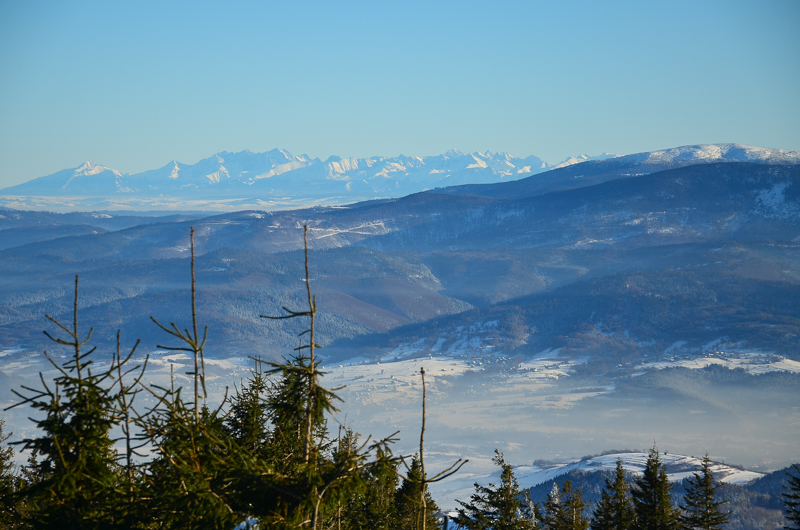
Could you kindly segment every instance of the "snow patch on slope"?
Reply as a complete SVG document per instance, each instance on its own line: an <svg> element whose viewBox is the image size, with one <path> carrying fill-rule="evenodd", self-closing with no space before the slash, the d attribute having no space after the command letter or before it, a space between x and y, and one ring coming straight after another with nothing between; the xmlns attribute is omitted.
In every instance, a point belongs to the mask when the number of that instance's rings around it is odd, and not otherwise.
<svg viewBox="0 0 800 530"><path fill-rule="evenodd" d="M797 216L800 212L800 208L797 203L786 201L786 191L792 184L790 181L775 184L772 188L763 190L758 193L755 199L756 206L753 211L757 214L769 219L788 219Z"/></svg>

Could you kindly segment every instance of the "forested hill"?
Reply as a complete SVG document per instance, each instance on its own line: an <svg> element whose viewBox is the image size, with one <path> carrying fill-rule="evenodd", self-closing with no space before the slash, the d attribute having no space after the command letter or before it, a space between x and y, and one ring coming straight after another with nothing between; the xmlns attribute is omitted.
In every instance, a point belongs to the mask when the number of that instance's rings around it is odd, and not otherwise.
<svg viewBox="0 0 800 530"><path fill-rule="evenodd" d="M790 297L800 277L797 255L800 220L800 166L737 163L699 165L614 180L577 189L509 199L428 192L388 201L375 201L343 207L275 212L248 211L194 219L146 219L149 223L118 229L131 219L85 215L77 225L73 217L6 210L0 220L0 240L8 247L0 252L0 264L5 272L0 289L0 340L7 345L37 346L44 313L67 311L69 278L77 272L84 278L84 317L95 324L99 340L110 340L123 314L128 332L152 342L151 314L170 322L185 312L189 226L195 226L201 311L214 333L210 351L219 354L256 346L276 353L291 345L293 330L282 326L267 333L259 316L299 302L302 224L309 224L313 281L320 294L322 339L328 343L343 338L414 329L402 326L425 323L426 334L444 317L468 311L491 315L510 305L524 307L525 326L541 330L535 347L571 345L579 349L586 331L581 326L603 320L606 333L628 331L628 342L664 344L681 334L701 340L717 332L788 352L799 309ZM558 310L575 317L565 329L554 329L546 308L558 298ZM743 322L742 317L768 314L779 326L766 332ZM36 226L46 226L55 238L44 241ZM58 238L71 225L83 232ZM657 315L666 310L668 317L659 328ZM607 305L611 299L624 301L624 306Z"/></svg>

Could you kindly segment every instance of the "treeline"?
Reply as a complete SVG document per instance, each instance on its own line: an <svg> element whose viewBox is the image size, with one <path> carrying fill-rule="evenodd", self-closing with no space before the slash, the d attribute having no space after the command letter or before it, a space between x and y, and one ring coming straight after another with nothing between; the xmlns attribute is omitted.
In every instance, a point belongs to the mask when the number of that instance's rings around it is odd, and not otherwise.
<svg viewBox="0 0 800 530"><path fill-rule="evenodd" d="M724 503L723 509L728 514L728 522L725 526L725 530L760 530L766 528L781 528L785 522L783 511L786 507L785 502L785 486L793 469L789 467L768 474L761 478L746 484L732 484L727 482L720 484L715 493L715 498ZM613 478L613 471L590 471L575 469L552 480L533 487L528 490L532 502L543 502L554 487L562 487L566 480L570 480L573 488L580 488L587 506L591 509L600 498L605 488L605 478ZM683 501L687 486L692 478L687 478L672 483L673 502L680 505ZM635 476L629 472L625 475L631 483Z"/></svg>

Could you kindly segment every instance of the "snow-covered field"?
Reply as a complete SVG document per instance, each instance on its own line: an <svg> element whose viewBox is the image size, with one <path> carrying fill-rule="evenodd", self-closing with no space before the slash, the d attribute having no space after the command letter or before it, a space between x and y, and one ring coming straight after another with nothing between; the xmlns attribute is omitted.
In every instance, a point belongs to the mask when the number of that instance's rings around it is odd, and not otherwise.
<svg viewBox="0 0 800 530"><path fill-rule="evenodd" d="M562 359L548 355L549 349L545 354L517 363L507 356L491 354L481 358L448 354L417 356L408 359L385 362L385 358L394 359L401 357L393 353L383 358L384 362L370 362L361 358L326 366L326 380L337 386L346 385L344 391L352 401L364 404L390 403L399 400L418 399L421 387L420 369L425 368L426 381L431 395L444 394L458 384L460 376L485 372L501 374L506 380L501 392L515 394L528 390L540 390L552 386L553 382L568 376L579 362Z"/></svg>

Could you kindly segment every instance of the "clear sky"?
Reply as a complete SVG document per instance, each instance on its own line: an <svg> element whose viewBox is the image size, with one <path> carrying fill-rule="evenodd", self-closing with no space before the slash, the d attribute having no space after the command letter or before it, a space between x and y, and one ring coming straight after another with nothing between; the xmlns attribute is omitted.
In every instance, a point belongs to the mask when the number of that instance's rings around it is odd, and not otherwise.
<svg viewBox="0 0 800 530"><path fill-rule="evenodd" d="M465 151L506 151L519 156L534 154L552 163L576 154L631 153L689 144L732 142L800 150L800 0L704 1L400 2L266 2L1 1L0 8L0 188L93 160L128 174L161 166L174 159L190 164L219 151L284 149L313 156L431 155L455 148Z"/></svg>

